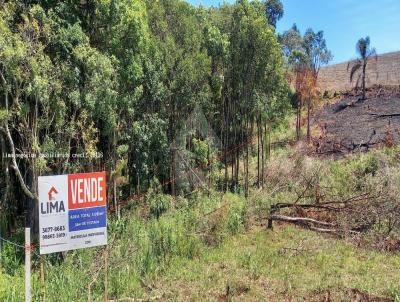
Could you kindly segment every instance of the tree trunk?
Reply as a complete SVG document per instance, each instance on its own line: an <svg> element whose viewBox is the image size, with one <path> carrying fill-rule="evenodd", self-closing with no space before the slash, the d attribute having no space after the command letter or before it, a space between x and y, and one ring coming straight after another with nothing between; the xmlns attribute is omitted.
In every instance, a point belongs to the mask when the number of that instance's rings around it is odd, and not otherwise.
<svg viewBox="0 0 400 302"><path fill-rule="evenodd" d="M260 120L260 116L257 120L257 187L260 188L261 186L261 169L260 165L261 149L262 141L261 137L262 135L260 132L261 125Z"/></svg>
<svg viewBox="0 0 400 302"><path fill-rule="evenodd" d="M309 99L307 105L307 140L309 144L311 140L310 120L310 116L311 104L311 99Z"/></svg>
<svg viewBox="0 0 400 302"><path fill-rule="evenodd" d="M173 140L171 154L171 176L170 174L171 182L171 194L172 196L176 196L176 149L175 140Z"/></svg>
<svg viewBox="0 0 400 302"><path fill-rule="evenodd" d="M296 140L299 141L301 137L301 104L300 100L298 100L297 111L296 128Z"/></svg>
<svg viewBox="0 0 400 302"><path fill-rule="evenodd" d="M366 71L367 61L365 58L363 64L362 81L362 99L365 100L366 98L366 82L365 84L366 76Z"/></svg>
<svg viewBox="0 0 400 302"><path fill-rule="evenodd" d="M266 140L265 139L266 131L263 130L263 126L261 123L260 127L261 133L261 171L261 188L265 187L264 186L265 180L264 182L265 172L265 144Z"/></svg>
<svg viewBox="0 0 400 302"><path fill-rule="evenodd" d="M251 146L251 142L247 141L245 142L246 146L246 161L245 168L246 166L245 173L245 197L247 198L249 195L249 147ZM250 135L247 135L247 137L244 137L244 140L248 140L252 138L252 132L250 128ZM251 121L247 121L246 124L246 132L248 132L249 124L250 123L251 125Z"/></svg>

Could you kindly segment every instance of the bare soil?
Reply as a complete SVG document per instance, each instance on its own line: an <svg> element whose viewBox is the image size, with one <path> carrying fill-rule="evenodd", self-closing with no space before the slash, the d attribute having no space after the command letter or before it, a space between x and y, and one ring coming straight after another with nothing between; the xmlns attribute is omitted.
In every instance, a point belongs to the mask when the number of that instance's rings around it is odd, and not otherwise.
<svg viewBox="0 0 400 302"><path fill-rule="evenodd" d="M343 94L334 102L326 105L321 109L317 111L313 118L314 137L313 142L316 154L344 154L354 152L364 152L372 148L386 146L392 146L400 141L400 88L390 88L374 87L368 90L366 100L361 100L359 95L352 93Z"/></svg>

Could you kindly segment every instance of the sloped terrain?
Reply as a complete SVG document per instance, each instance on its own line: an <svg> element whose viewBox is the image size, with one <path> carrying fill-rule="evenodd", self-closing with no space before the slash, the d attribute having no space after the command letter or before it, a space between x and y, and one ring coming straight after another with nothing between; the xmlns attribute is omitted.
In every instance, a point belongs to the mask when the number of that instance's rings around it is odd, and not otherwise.
<svg viewBox="0 0 400 302"><path fill-rule="evenodd" d="M326 105L320 111L316 113L314 125L318 134L314 136L314 144L316 153L321 154L336 154L363 151L367 151L371 148L383 146L390 146L399 142L400 136L400 93L398 89L386 89L375 87L368 91L367 99L363 101L359 100L359 96L350 94L342 95L338 102Z"/></svg>
<svg viewBox="0 0 400 302"><path fill-rule="evenodd" d="M378 54L376 60L370 60L366 70L366 83L367 87L371 87L374 85L400 85L400 51L382 54ZM321 68L318 77L319 86L322 92L327 91L344 91L351 90L354 86L354 82L352 83L349 78L348 63L353 64L355 61L345 62L331 65Z"/></svg>

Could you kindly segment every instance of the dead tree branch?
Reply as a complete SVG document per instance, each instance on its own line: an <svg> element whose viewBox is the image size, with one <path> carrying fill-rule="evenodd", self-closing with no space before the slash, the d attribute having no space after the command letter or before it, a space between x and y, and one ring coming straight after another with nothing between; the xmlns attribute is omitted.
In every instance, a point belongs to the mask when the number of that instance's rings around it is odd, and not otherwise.
<svg viewBox="0 0 400 302"><path fill-rule="evenodd" d="M377 118L395 117L400 117L400 113L384 114L372 113L370 113L368 114Z"/></svg>
<svg viewBox="0 0 400 302"><path fill-rule="evenodd" d="M22 188L23 192L30 198L36 201L38 201L38 196L37 196L31 192L27 185L26 185L16 160L16 149L11 134L8 124L8 116L3 123L5 127L0 127L0 129L4 132L11 150L12 160L11 167L15 172ZM9 107L8 100L8 92L5 88L4 93L5 100L7 115L9 110L8 105ZM2 73L0 71L0 74L3 86L6 87L7 83Z"/></svg>
<svg viewBox="0 0 400 302"><path fill-rule="evenodd" d="M10 147L12 160L11 167L15 172L20 183L22 189L25 194L30 198L36 201L38 200L38 197L34 194L31 191L25 183L21 172L18 166L16 159L16 155L14 143L8 126L7 120L4 124L4 128L0 128L5 133Z"/></svg>
<svg viewBox="0 0 400 302"><path fill-rule="evenodd" d="M298 217L294 217L279 215L272 215L271 214L270 219L277 221L281 221L293 223L298 224L307 224L311 223L312 224L324 226L333 227L335 226L335 224L321 221L318 221L314 219L308 218Z"/></svg>

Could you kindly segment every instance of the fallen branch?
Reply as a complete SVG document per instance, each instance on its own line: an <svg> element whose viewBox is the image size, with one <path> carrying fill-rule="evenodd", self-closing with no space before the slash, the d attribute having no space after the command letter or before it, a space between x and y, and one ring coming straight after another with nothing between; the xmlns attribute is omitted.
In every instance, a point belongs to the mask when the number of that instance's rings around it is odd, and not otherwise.
<svg viewBox="0 0 400 302"><path fill-rule="evenodd" d="M400 117L400 113L384 114L373 113L369 113L369 115L375 116L377 118L394 117Z"/></svg>
<svg viewBox="0 0 400 302"><path fill-rule="evenodd" d="M335 207L324 205L326 204L301 204L283 203L279 203L274 205L273 205L271 209L271 213L275 213L277 210L287 208L295 208L310 209L314 208L315 209L321 209L325 210L338 211L342 209L340 208Z"/></svg>
<svg viewBox="0 0 400 302"><path fill-rule="evenodd" d="M158 301L162 299L163 298L163 294L161 294L159 295L150 297L145 299L135 298L130 298L128 297L117 299L108 300L108 302L139 302L154 301Z"/></svg>
<svg viewBox="0 0 400 302"><path fill-rule="evenodd" d="M328 226L332 227L336 225L335 224L327 222L319 221L314 219L308 218L298 217L294 217L279 215L272 215L271 214L270 219L277 221L281 221L293 223L298 224L306 224L310 223L323 226Z"/></svg>
<svg viewBox="0 0 400 302"><path fill-rule="evenodd" d="M359 234L360 232L353 230L343 230L334 228L328 228L330 227L335 227L335 224L316 220L315 219L299 217L294 217L279 215L271 215L268 219L268 229L270 224L274 221L281 221L286 222L305 227L310 230L322 233L327 233L331 234L340 235L346 233L355 234ZM328 227L326 228L315 226L313 225L318 225Z"/></svg>
<svg viewBox="0 0 400 302"><path fill-rule="evenodd" d="M374 198L374 196L370 196L369 193L364 193L360 195L353 196L345 200L338 200L328 201L321 203L307 204L285 203L278 203L271 206L271 213L276 213L279 209L288 208L299 208L308 209L312 208L328 210L335 211L339 211L345 208L348 204L360 201L367 200ZM336 207L332 205L337 205Z"/></svg>

